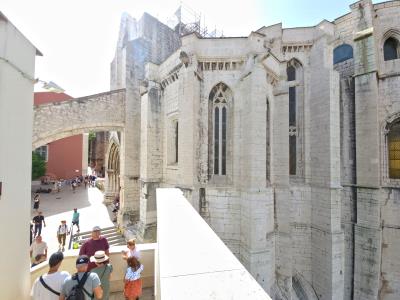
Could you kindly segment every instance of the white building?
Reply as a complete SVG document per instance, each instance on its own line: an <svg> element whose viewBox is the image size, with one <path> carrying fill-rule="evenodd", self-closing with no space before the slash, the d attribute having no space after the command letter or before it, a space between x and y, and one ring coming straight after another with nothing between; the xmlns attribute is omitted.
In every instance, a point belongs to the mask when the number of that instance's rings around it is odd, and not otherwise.
<svg viewBox="0 0 400 300"><path fill-rule="evenodd" d="M400 298L399 262L400 194L399 156L400 76L399 44L400 36L400 1L391 1L373 5L371 0L362 0L351 5L349 13L330 22L325 20L313 27L284 29L281 24L260 28L246 37L206 38L194 33L179 37L173 30L146 14L138 22L125 14L122 19L116 54L111 66L111 89L126 88L125 127L121 135L111 134L108 160L109 196L117 193L120 185L122 206L120 222L136 222L142 230L155 223L155 188L160 187L180 187L194 206L270 295L277 299L394 299ZM114 166L120 156L120 170Z"/></svg>
<svg viewBox="0 0 400 300"><path fill-rule="evenodd" d="M30 263L28 254L29 242L30 201L31 197L30 189L31 183L32 119L35 55L42 55L0 11L0 142L0 215L1 223L0 234L2 238L2 248L0 258L0 264L3 270L0 282L0 294L2 299L27 299L29 294L30 280L29 267Z"/></svg>

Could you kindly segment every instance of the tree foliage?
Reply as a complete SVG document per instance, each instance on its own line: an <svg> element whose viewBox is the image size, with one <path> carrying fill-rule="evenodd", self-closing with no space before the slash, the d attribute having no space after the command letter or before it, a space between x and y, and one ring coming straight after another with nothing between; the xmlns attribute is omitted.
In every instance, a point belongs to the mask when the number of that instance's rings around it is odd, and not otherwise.
<svg viewBox="0 0 400 300"><path fill-rule="evenodd" d="M40 178L40 177L45 175L46 171L46 163L44 159L38 154L34 152L32 152L32 180L34 180Z"/></svg>
<svg viewBox="0 0 400 300"><path fill-rule="evenodd" d="M88 138L90 143L92 141L95 140L96 136L96 132L92 131L89 132L89 134Z"/></svg>

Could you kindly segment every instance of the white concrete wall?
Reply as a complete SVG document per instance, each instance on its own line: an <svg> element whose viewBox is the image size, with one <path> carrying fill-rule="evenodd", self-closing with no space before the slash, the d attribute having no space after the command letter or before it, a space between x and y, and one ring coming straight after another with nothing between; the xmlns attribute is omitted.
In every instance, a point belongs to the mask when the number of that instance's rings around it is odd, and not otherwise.
<svg viewBox="0 0 400 300"><path fill-rule="evenodd" d="M0 293L2 299L28 299L29 287L29 228L31 197L31 160L32 138L33 88L33 82L30 78L34 78L34 71L36 48L0 13L0 142L0 181L2 185L2 194L0 198L0 217L2 224L0 231L3 246L1 252L0 261L3 271L0 282ZM28 78L24 77L21 72L25 73Z"/></svg>
<svg viewBox="0 0 400 300"><path fill-rule="evenodd" d="M155 299L193 300L199 299L241 299L250 299L254 300L261 299L271 299L251 275L187 201L179 189L157 189L158 244L157 269L154 274L160 273L159 292ZM172 210L176 217L171 217Z"/></svg>

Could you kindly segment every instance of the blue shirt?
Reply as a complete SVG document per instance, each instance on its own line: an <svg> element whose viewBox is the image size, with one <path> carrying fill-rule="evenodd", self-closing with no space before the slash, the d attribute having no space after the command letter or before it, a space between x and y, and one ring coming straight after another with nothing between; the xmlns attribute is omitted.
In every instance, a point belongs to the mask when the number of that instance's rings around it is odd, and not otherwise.
<svg viewBox="0 0 400 300"><path fill-rule="evenodd" d="M72 221L74 222L79 221L79 213L78 212L74 212L72 217Z"/></svg>
<svg viewBox="0 0 400 300"><path fill-rule="evenodd" d="M130 267L128 267L126 272L125 279L129 281L133 281L138 279L140 278L140 274L143 269L143 265L141 264L139 268L135 271Z"/></svg>

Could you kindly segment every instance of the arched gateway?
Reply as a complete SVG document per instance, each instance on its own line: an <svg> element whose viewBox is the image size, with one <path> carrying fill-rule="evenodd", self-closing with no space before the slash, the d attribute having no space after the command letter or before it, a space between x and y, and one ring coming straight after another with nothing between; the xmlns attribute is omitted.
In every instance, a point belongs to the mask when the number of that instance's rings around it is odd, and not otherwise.
<svg viewBox="0 0 400 300"><path fill-rule="evenodd" d="M58 102L36 105L34 108L34 116L32 145L33 149L59 139L91 131L123 131L125 124L125 89L121 89L94 95Z"/></svg>
<svg viewBox="0 0 400 300"><path fill-rule="evenodd" d="M111 136L116 136L109 145L106 157L107 161L106 165L107 167L106 174L112 173L112 176L106 176L106 189L105 193L113 198L122 185L121 196L122 200L130 196L123 189L130 190L130 181L124 182L124 176L120 177L120 164L127 163L123 156L120 157L120 152L124 153L124 145L119 142L125 133L126 117L126 89L120 89L107 92L60 102L48 103L34 106L34 114L32 144L33 149L59 139L92 131L105 131L112 132ZM121 212L130 211L130 207L122 207Z"/></svg>

